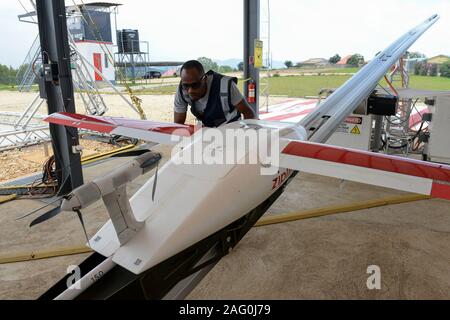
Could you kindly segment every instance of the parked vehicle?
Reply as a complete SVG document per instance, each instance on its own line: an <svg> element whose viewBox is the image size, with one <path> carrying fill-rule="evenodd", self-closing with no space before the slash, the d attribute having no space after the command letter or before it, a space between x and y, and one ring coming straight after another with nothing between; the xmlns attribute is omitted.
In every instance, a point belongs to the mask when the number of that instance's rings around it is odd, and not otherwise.
<svg viewBox="0 0 450 320"><path fill-rule="evenodd" d="M161 78L162 75L161 72L157 71L149 71L144 74L143 79L150 79L157 78Z"/></svg>

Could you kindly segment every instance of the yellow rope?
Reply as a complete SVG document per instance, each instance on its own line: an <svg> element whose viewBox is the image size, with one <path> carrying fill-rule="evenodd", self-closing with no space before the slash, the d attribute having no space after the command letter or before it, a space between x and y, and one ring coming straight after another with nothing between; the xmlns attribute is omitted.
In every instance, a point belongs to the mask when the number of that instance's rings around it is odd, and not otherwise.
<svg viewBox="0 0 450 320"><path fill-rule="evenodd" d="M0 257L0 264L13 263L18 262L29 261L33 260L50 258L64 256L80 254L92 252L92 249L85 246L79 246L81 247L76 247L61 249L34 252L22 253L17 253L1 256Z"/></svg>
<svg viewBox="0 0 450 320"><path fill-rule="evenodd" d="M411 202L430 199L432 197L428 196L415 194L390 197L379 199L375 199L340 205L327 206L327 207L311 209L302 211L265 217L259 220L254 226L257 227L281 223L330 215L360 210L377 207L396 204Z"/></svg>
<svg viewBox="0 0 450 320"><path fill-rule="evenodd" d="M13 200L17 197L17 194L10 194L12 195L8 195L4 196L0 195L0 204Z"/></svg>

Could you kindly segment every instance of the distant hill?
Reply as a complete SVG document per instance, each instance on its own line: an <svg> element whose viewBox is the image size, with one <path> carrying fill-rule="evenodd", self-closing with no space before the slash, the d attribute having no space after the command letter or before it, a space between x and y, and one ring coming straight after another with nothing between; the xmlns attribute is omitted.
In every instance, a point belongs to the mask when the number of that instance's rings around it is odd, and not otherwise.
<svg viewBox="0 0 450 320"><path fill-rule="evenodd" d="M214 60L218 65L225 66L229 66L233 68L237 68L239 63L243 60L241 59L233 58L235 59L218 60ZM286 68L286 66L284 64L284 62L278 61L273 61L272 64L273 64L273 68L276 69Z"/></svg>

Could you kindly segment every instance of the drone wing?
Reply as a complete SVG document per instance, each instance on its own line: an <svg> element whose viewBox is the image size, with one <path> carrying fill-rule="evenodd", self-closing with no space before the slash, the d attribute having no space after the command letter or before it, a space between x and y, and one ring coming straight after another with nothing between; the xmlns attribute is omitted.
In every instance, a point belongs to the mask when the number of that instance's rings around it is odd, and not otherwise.
<svg viewBox="0 0 450 320"><path fill-rule="evenodd" d="M301 141L288 141L282 151L280 157L280 167L347 180L391 188L421 194L428 195L432 197L450 200L450 165L430 163L422 161L346 148Z"/></svg>
<svg viewBox="0 0 450 320"><path fill-rule="evenodd" d="M186 136L191 136L194 131L194 126L182 125L174 123L159 122L146 120L140 120L117 117L95 116L90 116L72 113L62 112L50 114L45 120L50 123L62 125L116 135L120 135L163 144L175 144L179 141L175 137Z"/></svg>

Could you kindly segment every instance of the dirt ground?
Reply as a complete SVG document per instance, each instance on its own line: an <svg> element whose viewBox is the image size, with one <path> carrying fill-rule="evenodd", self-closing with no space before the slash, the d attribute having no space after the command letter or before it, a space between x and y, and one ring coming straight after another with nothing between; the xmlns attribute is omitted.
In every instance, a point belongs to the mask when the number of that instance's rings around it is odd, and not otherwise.
<svg viewBox="0 0 450 320"><path fill-rule="evenodd" d="M41 172L44 162L53 154L51 146L48 142L47 145L43 144L26 147L21 149L17 149L0 152L0 183L4 183L16 178L29 175L36 173ZM89 156L96 154L110 151L116 148L114 145L92 140L81 139L80 143L83 148L82 157Z"/></svg>

